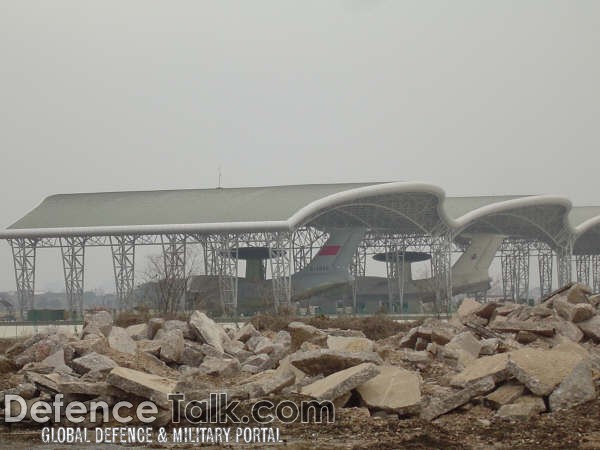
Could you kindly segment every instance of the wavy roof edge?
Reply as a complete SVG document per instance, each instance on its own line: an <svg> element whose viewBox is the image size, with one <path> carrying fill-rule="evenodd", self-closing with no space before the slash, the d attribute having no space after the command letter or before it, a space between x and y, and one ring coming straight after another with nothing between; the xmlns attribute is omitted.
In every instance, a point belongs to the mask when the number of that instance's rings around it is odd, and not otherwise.
<svg viewBox="0 0 600 450"><path fill-rule="evenodd" d="M332 210L346 204L368 198L397 196L398 199L416 194L430 195L435 201L435 213L441 224L456 232L461 232L475 222L494 215L504 215L510 220L510 212L525 208L553 208L561 213L552 220L562 220L564 227L576 238L593 229L600 228L600 207L573 207L568 198L554 195L531 195L448 197L442 188L432 184L417 182L385 182L270 186L264 187L108 192L52 195L43 200L40 204L8 228L0 232L0 239L92 235L225 232L292 230L320 211Z"/></svg>

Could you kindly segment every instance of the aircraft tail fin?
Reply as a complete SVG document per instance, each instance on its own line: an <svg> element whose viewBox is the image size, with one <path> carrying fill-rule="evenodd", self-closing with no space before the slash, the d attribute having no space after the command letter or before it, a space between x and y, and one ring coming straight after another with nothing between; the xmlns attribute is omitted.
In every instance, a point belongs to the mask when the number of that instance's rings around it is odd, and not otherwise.
<svg viewBox="0 0 600 450"><path fill-rule="evenodd" d="M366 232L365 228L353 228L349 229L331 229L329 238L317 254L301 272L321 273L335 271L347 271L350 266L352 259Z"/></svg>
<svg viewBox="0 0 600 450"><path fill-rule="evenodd" d="M452 273L458 275L467 275L471 276L475 274L488 276L488 270L497 251L503 242L504 236L492 234L473 234L470 245L454 264L452 268Z"/></svg>

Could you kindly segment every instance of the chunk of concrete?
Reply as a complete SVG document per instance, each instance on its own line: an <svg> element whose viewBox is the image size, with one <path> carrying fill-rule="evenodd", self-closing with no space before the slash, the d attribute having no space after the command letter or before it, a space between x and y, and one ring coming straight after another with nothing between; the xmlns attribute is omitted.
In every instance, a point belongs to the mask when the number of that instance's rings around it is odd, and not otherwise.
<svg viewBox="0 0 600 450"><path fill-rule="evenodd" d="M597 395L591 369L589 365L586 361L582 361L575 366L571 372L560 384L549 397L549 405L551 410L554 411L561 409L567 409L575 406L595 399Z"/></svg>
<svg viewBox="0 0 600 450"><path fill-rule="evenodd" d="M262 373L251 381L242 385L241 388L247 392L250 399L264 397L280 391L286 387L293 385L295 381L295 376L291 373L278 373L275 371L262 372Z"/></svg>
<svg viewBox="0 0 600 450"><path fill-rule="evenodd" d="M368 363L383 364L381 358L375 352L345 352L327 349L322 349L305 352L297 352L291 355L289 361L292 365L309 375L313 375L322 374L327 375L364 363Z"/></svg>
<svg viewBox="0 0 600 450"><path fill-rule="evenodd" d="M494 389L495 383L493 377L486 377L474 382L469 383L462 389L447 396L440 398L433 398L425 408L421 412L421 417L425 420L432 420L457 408L469 402L473 398L487 393Z"/></svg>
<svg viewBox="0 0 600 450"><path fill-rule="evenodd" d="M528 394L520 397L516 399L513 403L516 404L528 404L533 406L534 410L540 413L545 412L547 408L545 403L544 398L537 396Z"/></svg>
<svg viewBox="0 0 600 450"><path fill-rule="evenodd" d="M504 405L513 403L515 401L525 393L525 387L521 384L508 382L484 397L484 403L494 409L497 409Z"/></svg>
<svg viewBox="0 0 600 450"><path fill-rule="evenodd" d="M256 367L260 371L272 368L273 362L270 357L266 354L258 354L249 357L244 362L244 366L248 365ZM243 366L242 369L243 371Z"/></svg>
<svg viewBox="0 0 600 450"><path fill-rule="evenodd" d="M473 361L469 364L458 374L451 378L450 385L457 387L462 387L481 379L491 377L496 382L500 382L505 380L509 377L508 366L509 353L500 353L494 355L482 357Z"/></svg>
<svg viewBox="0 0 600 450"><path fill-rule="evenodd" d="M80 357L72 360L71 366L77 373L84 374L91 371L103 372L107 372L118 366L115 362L107 356L99 354L95 352L92 352Z"/></svg>
<svg viewBox="0 0 600 450"><path fill-rule="evenodd" d="M154 339L155 336L157 332L161 329L165 322L166 321L162 318L151 318L148 322L148 339Z"/></svg>
<svg viewBox="0 0 600 450"><path fill-rule="evenodd" d="M366 405L372 408L395 412L402 415L416 413L420 407L421 397L421 389L420 391L421 378L418 373L392 366L378 366L379 374L356 388L357 391Z"/></svg>
<svg viewBox="0 0 600 450"><path fill-rule="evenodd" d="M201 349L200 344L194 342L186 341L184 343L184 350L182 354L181 361L182 364L193 367L198 367L202 362L205 356Z"/></svg>
<svg viewBox="0 0 600 450"><path fill-rule="evenodd" d="M413 328L409 330L407 334L401 338L398 344L399 347L402 348L414 349L417 340L419 336L418 335L418 326L417 328Z"/></svg>
<svg viewBox="0 0 600 450"><path fill-rule="evenodd" d="M432 329L431 338L431 342L435 343L439 345L444 345L451 341L455 337L456 333L452 329L448 328L439 327Z"/></svg>
<svg viewBox="0 0 600 450"><path fill-rule="evenodd" d="M84 316L84 322L83 327L84 329L88 327L98 329L104 336L108 337L109 334L113 325L113 319L111 313L107 311L99 311L99 312L88 314L87 312Z"/></svg>
<svg viewBox="0 0 600 450"><path fill-rule="evenodd" d="M91 395L100 396L110 396L114 397L125 398L127 394L122 390L108 383L100 381L101 382L89 382L79 380L75 381L64 381L57 383L58 391L64 394Z"/></svg>
<svg viewBox="0 0 600 450"><path fill-rule="evenodd" d="M481 345L480 356L487 356L495 354L498 350L499 346L499 342L500 342L498 338L489 338L479 341Z"/></svg>
<svg viewBox="0 0 600 450"><path fill-rule="evenodd" d="M144 339L149 339L149 328L147 323L142 323L140 324L135 324L128 327L126 329L127 334L134 340L137 341Z"/></svg>
<svg viewBox="0 0 600 450"><path fill-rule="evenodd" d="M126 330L120 327L113 326L110 331L108 335L108 343L111 348L120 352L129 354L134 355L136 354L137 346L135 342L128 334Z"/></svg>
<svg viewBox="0 0 600 450"><path fill-rule="evenodd" d="M223 353L224 351L224 344L229 342L230 338L222 327L217 324L205 314L199 311L194 311L190 317L189 322L190 327L199 340L212 346Z"/></svg>
<svg viewBox="0 0 600 450"><path fill-rule="evenodd" d="M553 303L554 308L559 315L566 320L575 323L582 322L590 319L596 314L596 310L591 304L585 303L570 303L565 297L556 298Z"/></svg>
<svg viewBox="0 0 600 450"><path fill-rule="evenodd" d="M0 355L0 374L3 374L12 372L16 370L16 367L12 360L6 356Z"/></svg>
<svg viewBox="0 0 600 450"><path fill-rule="evenodd" d="M189 324L187 322L179 320L166 320L161 328L167 332L174 330L180 330L182 333L185 339L192 340L195 336L191 329Z"/></svg>
<svg viewBox="0 0 600 450"><path fill-rule="evenodd" d="M583 333L585 337L593 340L596 342L600 342L600 315L595 315L590 319L586 321L580 322L577 325Z"/></svg>
<svg viewBox="0 0 600 450"><path fill-rule="evenodd" d="M564 294L568 302L573 304L580 303L588 303L588 296L592 294L591 289L587 286L583 284L579 283L574 283Z"/></svg>
<svg viewBox="0 0 600 450"><path fill-rule="evenodd" d="M167 378L122 367L117 367L112 369L107 378L108 383L124 391L149 400L153 402L158 406L165 409L169 409L171 405L168 399L168 394L175 392L176 381Z"/></svg>
<svg viewBox="0 0 600 450"><path fill-rule="evenodd" d="M22 367L26 364L33 362L39 362L62 349L66 342L66 337L61 337L57 335L51 335L36 342L27 348L13 359L14 364L18 367Z"/></svg>
<svg viewBox="0 0 600 450"><path fill-rule="evenodd" d="M239 361L233 358L217 358L209 356L206 356L199 368L200 370L209 375L220 377L229 377L239 373L241 367Z"/></svg>
<svg viewBox="0 0 600 450"><path fill-rule="evenodd" d="M291 350L295 351L299 349L303 342L309 342L321 346L325 346L327 341L327 334L313 326L300 322L291 322L287 327L291 337Z"/></svg>
<svg viewBox="0 0 600 450"><path fill-rule="evenodd" d="M234 339L244 343L248 341L251 337L255 336L259 336L260 334L251 322L246 322L240 329L236 331L234 335Z"/></svg>
<svg viewBox="0 0 600 450"><path fill-rule="evenodd" d="M506 419L515 420L526 420L530 418L539 414L534 404L520 403L515 404L508 404L501 406L498 410L496 414L497 417Z"/></svg>
<svg viewBox="0 0 600 450"><path fill-rule="evenodd" d="M481 308L482 304L471 298L465 298L461 303L457 311L459 318L466 319L470 316L474 314Z"/></svg>
<svg viewBox="0 0 600 450"><path fill-rule="evenodd" d="M580 354L551 350L544 350L532 348L524 348L511 352L507 367L510 374L527 387L534 394L540 396L545 396L550 394L571 372L574 368L583 358Z"/></svg>
<svg viewBox="0 0 600 450"><path fill-rule="evenodd" d="M329 349L342 351L355 352L372 352L374 348L374 343L370 339L359 337L349 337L333 336L331 335L327 337L327 346Z"/></svg>
<svg viewBox="0 0 600 450"><path fill-rule="evenodd" d="M554 326L558 335L564 336L575 342L579 342L583 339L584 335L580 328L576 325L571 322L565 320L561 318L557 318L554 322Z"/></svg>
<svg viewBox="0 0 600 450"><path fill-rule="evenodd" d="M316 381L302 388L301 393L308 396L321 400L334 400L363 384L375 376L379 373L377 368L374 364L368 363L363 363L358 365L336 372L322 379Z"/></svg>
<svg viewBox="0 0 600 450"><path fill-rule="evenodd" d="M522 344L528 344L533 342L537 340L539 336L535 334L528 331L520 331L516 334L515 339L516 341Z"/></svg>
<svg viewBox="0 0 600 450"><path fill-rule="evenodd" d="M458 334L445 346L451 349L464 351L471 355L473 358L477 358L481 350L482 346L478 339L470 332L466 331Z"/></svg>
<svg viewBox="0 0 600 450"><path fill-rule="evenodd" d="M178 363L182 362L183 355L185 348L184 336L182 330L178 328L172 328L174 329L167 330L161 339L160 358L167 362Z"/></svg>

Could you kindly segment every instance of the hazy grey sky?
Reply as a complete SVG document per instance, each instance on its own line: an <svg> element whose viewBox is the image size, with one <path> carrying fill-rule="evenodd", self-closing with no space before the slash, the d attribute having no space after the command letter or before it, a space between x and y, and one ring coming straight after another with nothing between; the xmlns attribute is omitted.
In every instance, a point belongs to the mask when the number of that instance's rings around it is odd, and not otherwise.
<svg viewBox="0 0 600 450"><path fill-rule="evenodd" d="M438 184L451 194L557 193L567 195L577 204L600 204L598 181L600 162L600 1L363 1L357 0L303 1L55 1L0 1L0 146L3 156L1 225L8 226L47 196L56 193L113 190L215 187L218 165L222 165L224 186L384 180L419 180ZM87 287L110 286L113 272L107 249L88 251ZM57 249L39 252L37 288L62 287L62 270ZM0 289L14 289L15 284L8 244L0 244Z"/></svg>

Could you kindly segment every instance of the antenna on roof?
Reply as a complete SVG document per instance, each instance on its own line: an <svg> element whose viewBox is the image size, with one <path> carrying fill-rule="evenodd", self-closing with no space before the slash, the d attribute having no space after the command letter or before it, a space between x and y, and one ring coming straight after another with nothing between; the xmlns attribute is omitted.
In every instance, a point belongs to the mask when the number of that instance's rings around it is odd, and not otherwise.
<svg viewBox="0 0 600 450"><path fill-rule="evenodd" d="M223 186L221 186L222 176L221 167L219 164L218 169L218 187L219 189Z"/></svg>

